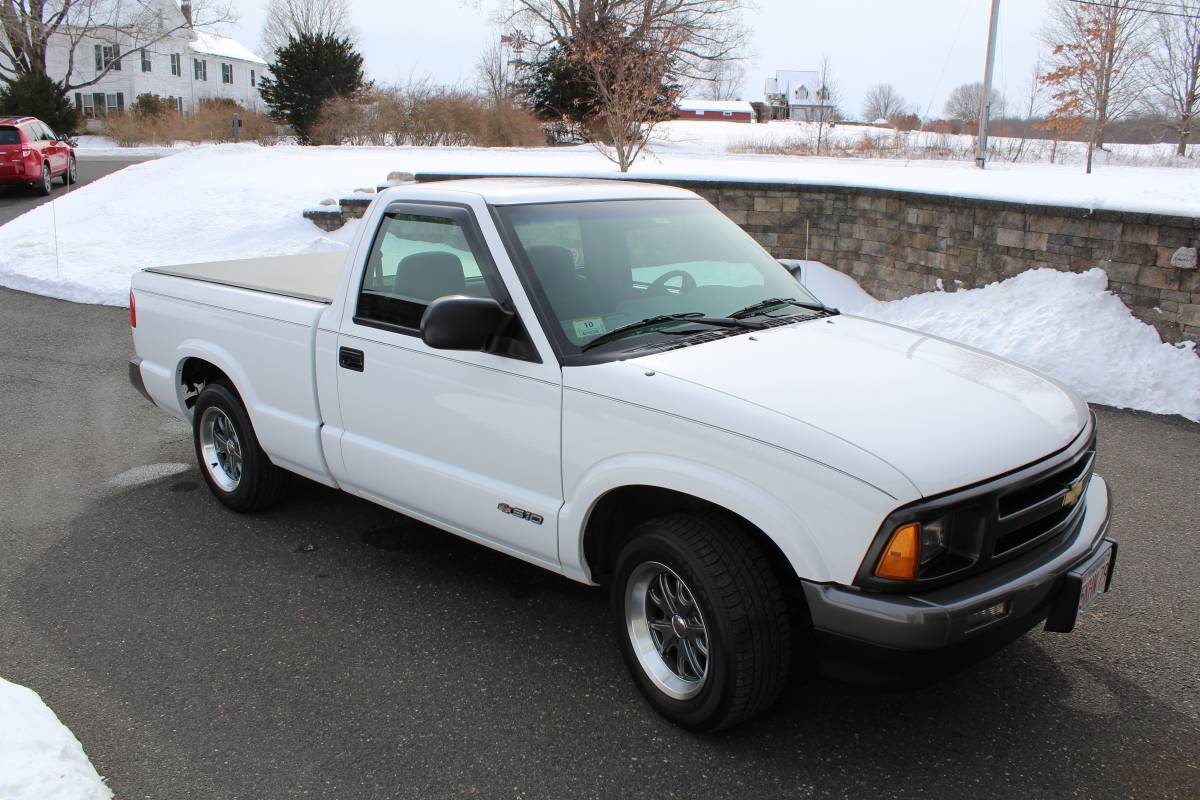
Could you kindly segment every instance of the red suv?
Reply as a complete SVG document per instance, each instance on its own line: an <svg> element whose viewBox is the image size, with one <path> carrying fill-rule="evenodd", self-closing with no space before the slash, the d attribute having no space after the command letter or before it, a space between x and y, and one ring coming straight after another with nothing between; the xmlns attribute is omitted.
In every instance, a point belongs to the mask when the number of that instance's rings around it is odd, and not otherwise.
<svg viewBox="0 0 1200 800"><path fill-rule="evenodd" d="M64 185L76 183L77 171L74 150L63 137L58 136L44 123L34 117L0 117L0 185L21 184L33 187L43 195L49 195L52 190L52 178L61 176Z"/></svg>

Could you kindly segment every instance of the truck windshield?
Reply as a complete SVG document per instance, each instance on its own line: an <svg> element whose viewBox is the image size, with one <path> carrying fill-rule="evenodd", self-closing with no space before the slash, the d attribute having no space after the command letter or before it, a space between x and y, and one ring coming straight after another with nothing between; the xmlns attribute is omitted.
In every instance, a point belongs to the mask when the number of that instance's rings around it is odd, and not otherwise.
<svg viewBox="0 0 1200 800"><path fill-rule="evenodd" d="M535 204L500 207L497 211L516 239L559 330L559 340L567 353L581 353L591 341L619 327L650 318L673 315L721 318L769 299L786 298L818 306L819 301L747 234L704 200L670 199ZM687 322L638 327L635 335L608 338L596 350L620 349L645 344L649 336L667 337L663 330ZM800 308L769 304L754 313L797 313Z"/></svg>

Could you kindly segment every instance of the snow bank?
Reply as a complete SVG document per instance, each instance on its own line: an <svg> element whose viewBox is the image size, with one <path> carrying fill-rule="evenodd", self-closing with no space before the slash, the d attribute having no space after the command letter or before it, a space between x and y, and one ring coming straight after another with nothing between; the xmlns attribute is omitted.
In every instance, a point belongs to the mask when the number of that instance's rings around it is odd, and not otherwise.
<svg viewBox="0 0 1200 800"><path fill-rule="evenodd" d="M837 301L818 295L847 312L911 328L976 347L1034 368L1079 391L1088 402L1165 414L1177 414L1200 423L1200 363L1193 342L1176 346L1162 342L1155 329L1136 319L1118 297L1107 291L1107 275L1099 268L1080 274L1038 268L976 290L924 293L893 302L855 302L845 294Z"/></svg>
<svg viewBox="0 0 1200 800"><path fill-rule="evenodd" d="M112 793L104 784L85 754L81 744L34 692L0 678L0 798L7 800L110 800Z"/></svg>

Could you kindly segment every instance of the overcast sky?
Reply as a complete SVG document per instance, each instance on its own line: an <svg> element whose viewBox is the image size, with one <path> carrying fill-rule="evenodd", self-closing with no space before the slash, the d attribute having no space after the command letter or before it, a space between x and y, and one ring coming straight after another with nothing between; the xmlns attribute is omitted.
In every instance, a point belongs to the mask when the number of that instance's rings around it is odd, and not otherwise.
<svg viewBox="0 0 1200 800"><path fill-rule="evenodd" d="M956 85L982 79L990 0L760 0L760 10L748 15L753 53L748 60L743 99L762 99L764 79L778 69L816 69L822 55L829 54L841 94L844 114L859 116L865 91L876 82L891 82L920 114L940 115L947 94ZM430 77L439 83L457 84L473 82L473 67L478 53L500 33L490 18L495 0L483 0L484 11L459 0L353 0L355 25L369 78L390 83L414 75ZM1044 22L1048 0L1001 0L995 83L1013 106L1018 106L1040 46L1037 35ZM258 47L266 0L238 0L239 20L228 33L254 49Z"/></svg>

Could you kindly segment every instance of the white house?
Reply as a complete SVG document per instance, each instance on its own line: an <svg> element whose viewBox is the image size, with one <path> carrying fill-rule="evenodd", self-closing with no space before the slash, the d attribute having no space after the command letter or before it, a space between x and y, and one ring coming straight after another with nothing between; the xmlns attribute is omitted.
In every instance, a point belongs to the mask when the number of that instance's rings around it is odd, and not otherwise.
<svg viewBox="0 0 1200 800"><path fill-rule="evenodd" d="M832 105L829 92L821 83L819 73L815 71L787 70L778 70L774 78L767 78L764 90L766 103L772 108L772 118L811 121L817 119L820 113L828 111Z"/></svg>
<svg viewBox="0 0 1200 800"><path fill-rule="evenodd" d="M173 100L179 112L194 112L205 99L230 99L249 109L262 110L264 106L259 89L261 79L266 71L268 62L232 38L192 28L190 0L179 5L173 0L148 0L137 35L122 29L104 29L75 43L71 83L90 80L110 65L114 66L95 83L71 92L71 98L87 119L100 119L129 107L139 94L150 93ZM53 36L47 54L47 68L51 77L62 80L67 74L71 47L67 35ZM154 40L143 47L138 44Z"/></svg>

